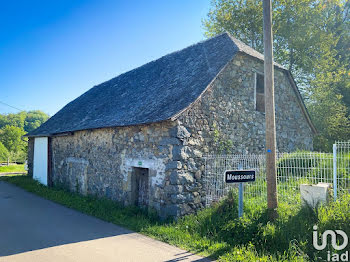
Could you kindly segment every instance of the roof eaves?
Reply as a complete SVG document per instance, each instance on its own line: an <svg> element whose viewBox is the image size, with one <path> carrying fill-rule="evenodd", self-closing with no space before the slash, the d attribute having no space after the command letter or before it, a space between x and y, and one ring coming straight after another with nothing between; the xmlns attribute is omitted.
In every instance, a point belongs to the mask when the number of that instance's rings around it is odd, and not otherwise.
<svg viewBox="0 0 350 262"><path fill-rule="evenodd" d="M286 72L286 73L289 80L298 99L298 102L307 121L310 127L314 134L317 134L318 132L316 128L312 122L311 118L309 114L305 104L300 93L295 81L290 71L286 69L283 70Z"/></svg>

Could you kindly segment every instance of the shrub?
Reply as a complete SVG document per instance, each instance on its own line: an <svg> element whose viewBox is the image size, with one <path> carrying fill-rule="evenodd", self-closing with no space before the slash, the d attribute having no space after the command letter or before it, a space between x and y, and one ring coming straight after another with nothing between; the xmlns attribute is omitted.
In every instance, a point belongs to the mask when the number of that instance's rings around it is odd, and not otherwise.
<svg viewBox="0 0 350 262"><path fill-rule="evenodd" d="M303 151L297 151L297 152L285 154L278 160L277 167L278 176L282 179L285 177L306 177L310 171L310 170L314 170L318 168L321 161L323 161L324 157L323 153L318 153Z"/></svg>

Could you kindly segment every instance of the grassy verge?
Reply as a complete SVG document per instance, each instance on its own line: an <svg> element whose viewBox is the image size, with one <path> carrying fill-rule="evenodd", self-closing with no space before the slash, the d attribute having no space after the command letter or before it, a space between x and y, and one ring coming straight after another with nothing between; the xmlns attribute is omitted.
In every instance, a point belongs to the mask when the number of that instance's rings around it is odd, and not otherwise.
<svg viewBox="0 0 350 262"><path fill-rule="evenodd" d="M302 207L297 200L295 204L281 202L279 208L279 219L273 223L268 221L266 210L266 205L262 202L250 202L245 207L245 215L241 220L237 216L237 199L234 193L213 207L203 210L194 215L185 216L177 221L160 222L155 215L146 214L143 210L133 207L124 207L110 200L82 196L59 189L44 187L26 176L1 177L1 180L9 182L45 198L85 213L133 230L191 251L223 261L319 261L320 257L325 258L326 251L316 253L312 245L312 226L317 224L321 232L327 229L340 229L350 234L350 195L343 196L342 202L334 202L327 206L320 207L317 211Z"/></svg>
<svg viewBox="0 0 350 262"><path fill-rule="evenodd" d="M20 164L18 165L14 165L4 166L0 166L0 173L13 172L26 172L24 168L24 164Z"/></svg>

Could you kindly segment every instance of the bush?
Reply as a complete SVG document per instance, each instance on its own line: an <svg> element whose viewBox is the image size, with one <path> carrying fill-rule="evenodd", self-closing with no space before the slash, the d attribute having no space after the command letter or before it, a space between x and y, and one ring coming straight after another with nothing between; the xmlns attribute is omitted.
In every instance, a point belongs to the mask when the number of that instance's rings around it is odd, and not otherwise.
<svg viewBox="0 0 350 262"><path fill-rule="evenodd" d="M285 177L306 177L312 171L318 170L321 166L324 170L322 163L324 164L325 158L328 154L303 151L297 151L297 152L285 154L283 157L278 160L277 165L277 169L278 175L282 180L284 176Z"/></svg>
<svg viewBox="0 0 350 262"><path fill-rule="evenodd" d="M337 175L339 178L343 178L350 179L350 153L349 153L344 156L345 157L338 158L337 163Z"/></svg>

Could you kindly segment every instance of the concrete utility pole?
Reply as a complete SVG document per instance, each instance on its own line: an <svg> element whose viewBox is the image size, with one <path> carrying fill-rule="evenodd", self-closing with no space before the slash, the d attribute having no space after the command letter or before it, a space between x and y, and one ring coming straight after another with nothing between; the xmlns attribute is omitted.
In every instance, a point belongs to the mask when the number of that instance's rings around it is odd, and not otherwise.
<svg viewBox="0 0 350 262"><path fill-rule="evenodd" d="M263 10L264 44L264 76L265 98L265 110L266 132L266 164L267 186L267 200L269 215L272 220L278 217L277 210L278 203L277 196L277 189L276 166L276 139L275 116L274 87L274 77L273 54L273 46L272 23L272 17L271 0L263 0Z"/></svg>

